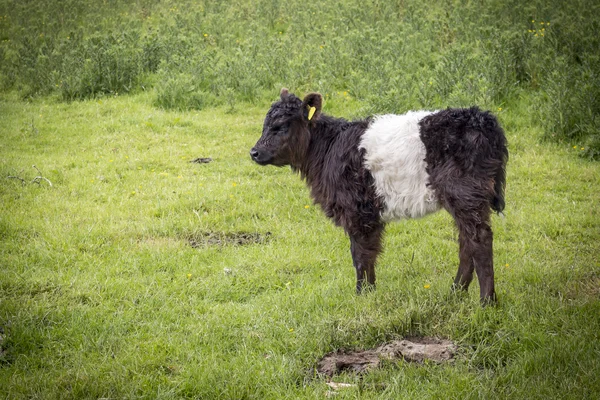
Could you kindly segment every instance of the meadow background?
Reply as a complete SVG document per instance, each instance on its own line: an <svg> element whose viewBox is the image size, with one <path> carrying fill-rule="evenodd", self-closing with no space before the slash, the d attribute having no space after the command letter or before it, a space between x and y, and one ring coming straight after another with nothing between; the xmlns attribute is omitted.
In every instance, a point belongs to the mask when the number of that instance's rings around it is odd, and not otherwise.
<svg viewBox="0 0 600 400"><path fill-rule="evenodd" d="M320 398L332 396L324 378L313 373L317 360L331 350L372 348L386 341L407 336L434 336L453 339L459 345L459 357L450 365L390 363L363 377L343 375L334 379L357 384L334 395L338 398L597 398L600 394L600 165L600 21L600 5L594 1L354 1L324 2L255 0L251 1L0 1L0 396L7 398ZM283 85L299 95L315 90L325 95L324 113L352 119L378 113L475 105L494 111L507 131L509 154L506 219L494 217L496 273L500 302L497 307L480 308L476 282L468 295L452 295L449 289L458 262L456 234L446 214L390 225L378 267L378 291L355 297L348 239L313 206L301 180L287 169L263 168L251 163L247 152L259 137L263 116ZM211 164L189 163L197 157L212 157Z"/></svg>

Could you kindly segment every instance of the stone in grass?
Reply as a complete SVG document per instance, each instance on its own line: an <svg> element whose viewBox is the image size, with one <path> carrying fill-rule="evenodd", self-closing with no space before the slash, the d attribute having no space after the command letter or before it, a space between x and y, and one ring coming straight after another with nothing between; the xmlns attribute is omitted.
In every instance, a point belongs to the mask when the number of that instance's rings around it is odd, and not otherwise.
<svg viewBox="0 0 600 400"><path fill-rule="evenodd" d="M451 361L456 351L456 346L452 341L424 337L422 338L413 338L393 341L385 344L375 349L349 352L349 351L340 350L327 354L319 362L317 366L318 373L328 376L332 376L339 373L344 372L364 373L371 369L379 367L381 360L402 360L414 362L421 362L428 360L438 363Z"/></svg>

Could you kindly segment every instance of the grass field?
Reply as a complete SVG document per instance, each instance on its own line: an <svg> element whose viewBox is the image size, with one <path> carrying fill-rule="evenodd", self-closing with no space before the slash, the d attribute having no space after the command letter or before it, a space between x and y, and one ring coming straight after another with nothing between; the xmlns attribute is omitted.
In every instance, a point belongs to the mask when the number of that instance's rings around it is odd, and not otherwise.
<svg viewBox="0 0 600 400"><path fill-rule="evenodd" d="M301 398L600 399L600 163L600 104L599 5L591 0L492 0L487 2L344 0L333 2L250 0L210 1L0 0L0 399L296 399ZM497 307L480 307L477 282L466 295L449 291L458 265L457 234L447 213L389 225L378 267L378 290L359 297L354 294L355 275L346 236L313 205L303 182L287 168L259 167L247 154L260 135L264 115L283 85L299 95L318 90L325 96L324 113L351 119L380 113L476 104L495 112L507 133L509 149L505 218L493 216ZM333 350L369 349L406 336L431 336L453 340L459 348L455 361L448 364L389 362L363 376L344 374L332 378L355 386L334 392L314 370L318 360ZM212 158L210 163L191 163L195 158Z"/></svg>
<svg viewBox="0 0 600 400"><path fill-rule="evenodd" d="M1 336L0 393L9 398L323 398L328 390L324 378L313 375L315 364L325 353L338 349L370 348L392 339L413 335L450 338L459 345L459 355L452 365L390 364L361 378L345 374L334 380L360 384L339 393L336 398L594 398L600 394L600 291L598 165L575 156L580 149L539 143L540 131L531 124L525 98L499 113L510 143L506 219L494 217L496 273L500 302L497 307L480 308L476 283L468 296L453 296L449 289L458 262L456 236L450 217L443 213L390 226L385 241L386 250L379 263L379 290L357 298L347 239L312 204L302 182L287 169L262 168L252 163L247 153L259 135L268 102L239 106L233 114L222 108L183 112L157 110L147 95L106 98L66 104L47 99L25 102L6 94L1 97L1 234L0 317ZM325 112L354 116L360 105L343 97L325 103ZM209 164L189 163L195 157L212 157ZM40 173L51 182L31 183Z"/></svg>

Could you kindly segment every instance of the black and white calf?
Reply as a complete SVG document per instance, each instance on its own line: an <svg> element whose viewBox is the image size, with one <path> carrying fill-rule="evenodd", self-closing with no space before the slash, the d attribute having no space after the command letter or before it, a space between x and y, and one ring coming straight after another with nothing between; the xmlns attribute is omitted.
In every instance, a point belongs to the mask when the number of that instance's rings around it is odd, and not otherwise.
<svg viewBox="0 0 600 400"><path fill-rule="evenodd" d="M366 283L375 285L375 261L381 250L382 233L387 222L407 218L419 218L443 208L453 216L459 232L459 267L453 287L467 290L475 270L479 280L481 301L495 301L491 221L491 210L502 212L504 205L505 169L508 156L505 136L495 117L476 108L435 111L412 111L402 115L387 115L351 122L321 114L322 96L316 93L308 94L303 101L283 88L279 100L272 105L266 116L261 137L249 154L260 165L290 166L306 180L314 200L337 225L342 226L350 237L352 258L357 277L357 292L361 292Z"/></svg>

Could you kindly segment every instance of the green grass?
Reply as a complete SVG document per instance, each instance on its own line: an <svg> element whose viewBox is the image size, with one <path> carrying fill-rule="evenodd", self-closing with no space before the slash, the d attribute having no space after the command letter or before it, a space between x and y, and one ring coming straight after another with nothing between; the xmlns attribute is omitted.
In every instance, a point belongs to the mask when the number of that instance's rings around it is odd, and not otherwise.
<svg viewBox="0 0 600 400"><path fill-rule="evenodd" d="M455 340L460 350L455 363L444 365L388 364L362 378L345 374L335 380L358 383L356 388L340 391L336 398L594 398L600 396L600 232L600 166L578 157L580 143L547 144L539 141L544 132L531 117L537 98L525 93L506 102L498 113L510 142L506 218L494 217L496 278L500 305L481 309L476 282L467 296L451 295L450 285L458 263L456 236L450 216L442 212L424 219L390 225L378 267L378 291L355 297L348 239L313 206L302 181L286 168L262 168L252 163L247 153L258 137L269 100L211 108L198 111L165 111L154 107L152 93L104 98L66 104L47 97L26 101L8 93L0 95L0 393L6 398L80 399L85 398L323 398L328 390L324 378L313 375L317 359L338 348L369 348L406 335L438 336ZM357 116L365 106L360 100L341 94L328 99L324 112L338 116ZM261 243L243 245L205 243L194 249L188 241L242 234L263 234ZM188 163L196 157L213 157L210 164ZM34 164L50 182L30 183L39 174Z"/></svg>
<svg viewBox="0 0 600 400"><path fill-rule="evenodd" d="M460 350L455 362L445 365L389 363L361 378L348 374L334 379L358 384L337 394L336 398L600 398L600 164L589 162L600 155L600 59L596 1L488 1L484 2L344 0L338 2L208 1L94 0L36 1L0 0L0 397L12 399L325 398L329 389L324 378L314 375L315 362L332 350L371 348L389 340L416 334L454 339ZM449 289L458 264L456 233L447 213L389 226L378 268L378 290L357 298L348 240L311 202L304 184L286 168L262 168L252 163L247 153L260 134L264 113L283 85L298 93L321 91L328 114L353 118L370 114L477 104L498 114L510 142L506 218L494 217L496 278L500 303L497 307L480 308L476 282L468 295L453 295ZM189 163L196 157L212 157L211 164Z"/></svg>

